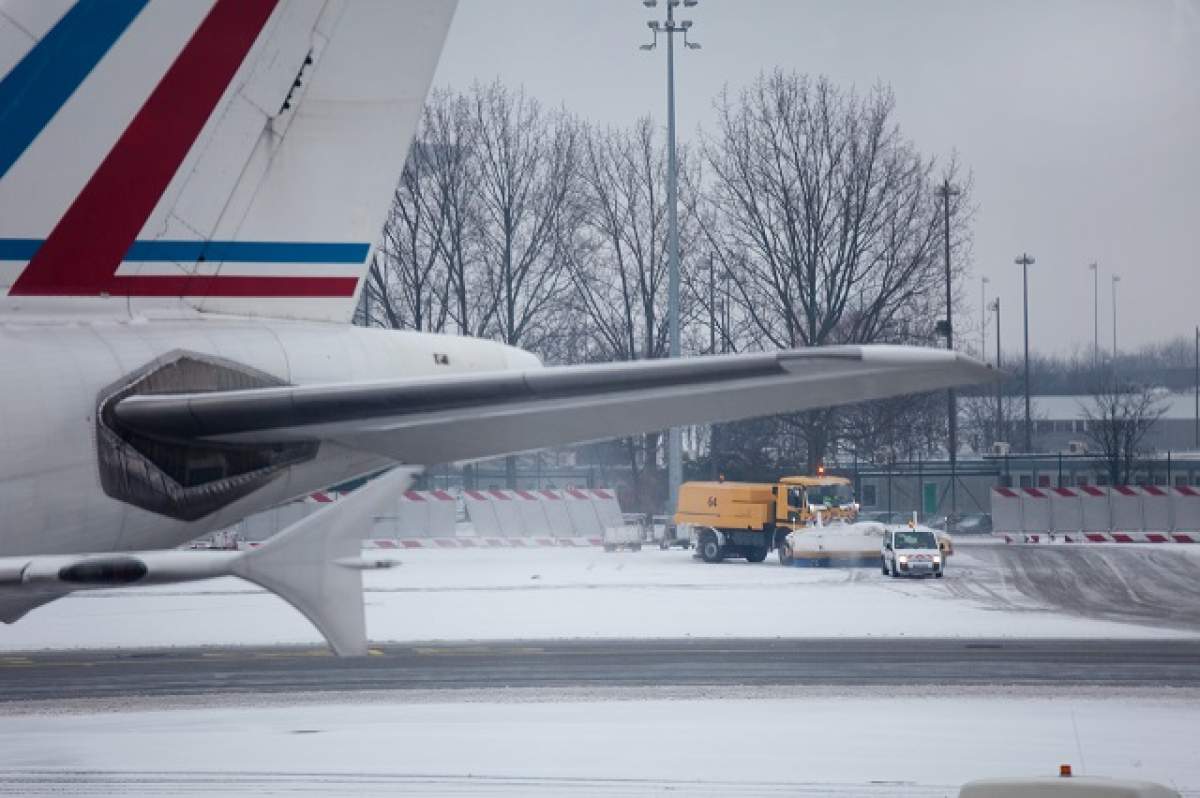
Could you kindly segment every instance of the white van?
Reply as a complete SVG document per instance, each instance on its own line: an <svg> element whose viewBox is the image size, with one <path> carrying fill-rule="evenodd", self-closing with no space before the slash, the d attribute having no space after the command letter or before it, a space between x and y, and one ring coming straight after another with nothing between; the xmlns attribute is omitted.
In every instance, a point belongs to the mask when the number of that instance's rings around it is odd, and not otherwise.
<svg viewBox="0 0 1200 798"><path fill-rule="evenodd" d="M898 527L885 530L881 551L881 565L882 573L894 577L924 575L933 575L940 578L944 575L945 559L934 531L926 528Z"/></svg>

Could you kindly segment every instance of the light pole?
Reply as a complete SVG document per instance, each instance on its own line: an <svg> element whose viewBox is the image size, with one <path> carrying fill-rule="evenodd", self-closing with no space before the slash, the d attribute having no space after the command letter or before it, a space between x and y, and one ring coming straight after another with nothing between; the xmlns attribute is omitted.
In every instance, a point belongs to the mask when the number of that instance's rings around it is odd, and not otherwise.
<svg viewBox="0 0 1200 798"><path fill-rule="evenodd" d="M996 380L996 421L994 442L1002 441L1003 427L1002 402L1002 381ZM996 326L996 368L998 372L1001 368L1000 299L997 295L994 301L993 308L995 312Z"/></svg>
<svg viewBox="0 0 1200 798"><path fill-rule="evenodd" d="M1024 440L1026 453L1032 453L1031 416L1030 386L1029 377L1029 333L1028 310L1028 266L1035 263L1035 259L1024 252L1014 262L1023 267L1024 322L1024 377L1025 421Z"/></svg>
<svg viewBox="0 0 1200 798"><path fill-rule="evenodd" d="M936 191L943 203L944 237L944 255L946 290L946 312L945 329L947 348L953 350L952 301L952 281L950 251L950 199L960 193L946 178ZM952 533L957 510L956 493L957 431L956 394L952 387L947 393L948 403L948 443L950 470L951 511L948 515L946 531Z"/></svg>
<svg viewBox="0 0 1200 798"><path fill-rule="evenodd" d="M1112 340L1114 367L1115 370L1118 351L1117 340L1117 285L1121 279L1119 275L1113 275L1111 279L1112 295Z"/></svg>
<svg viewBox="0 0 1200 798"><path fill-rule="evenodd" d="M984 275L981 279L981 342L980 357L986 361L986 332L987 328L986 317L988 308L986 300L986 289L991 280Z"/></svg>
<svg viewBox="0 0 1200 798"><path fill-rule="evenodd" d="M1093 369L1095 372L1098 368L1098 263L1092 262L1089 266L1089 270L1093 272L1094 284L1094 336L1093 359Z"/></svg>
<svg viewBox="0 0 1200 798"><path fill-rule="evenodd" d="M664 22L650 20L647 24L655 36L651 43L641 45L640 49L649 51L656 47L659 33L663 33L667 39L668 166L667 185L669 284L668 309L670 347L669 357L678 358L681 354L679 308L680 278L679 271L679 247L677 205L677 170L675 124L674 53L674 34L682 33L684 45L690 49L698 49L700 44L688 40L688 31L693 23L689 20L675 21L674 8L682 3L686 7L694 7L699 0L666 0L667 16ZM682 480L681 447L680 428L671 427L668 436L668 512L672 512L676 504L678 488ZM648 8L657 7L657 0L643 0L643 5Z"/></svg>

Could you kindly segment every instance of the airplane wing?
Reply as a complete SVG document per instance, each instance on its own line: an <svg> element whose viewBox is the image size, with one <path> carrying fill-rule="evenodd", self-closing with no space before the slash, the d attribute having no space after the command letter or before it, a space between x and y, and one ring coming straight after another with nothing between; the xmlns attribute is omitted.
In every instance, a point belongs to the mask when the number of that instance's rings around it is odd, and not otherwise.
<svg viewBox="0 0 1200 798"><path fill-rule="evenodd" d="M118 421L134 431L155 437L255 444L303 440L332 441L407 463L423 465L492 457L546 447L629 435L672 426L735 420L994 381L1000 373L979 362L953 351L872 345L812 348L763 353L556 367L355 384L318 384L231 391L128 396L113 408Z"/></svg>

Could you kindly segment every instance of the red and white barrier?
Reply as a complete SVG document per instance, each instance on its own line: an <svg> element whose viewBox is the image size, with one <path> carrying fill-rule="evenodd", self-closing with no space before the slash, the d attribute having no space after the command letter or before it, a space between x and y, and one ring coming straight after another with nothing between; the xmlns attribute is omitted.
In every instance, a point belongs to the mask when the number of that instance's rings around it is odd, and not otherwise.
<svg viewBox="0 0 1200 798"><path fill-rule="evenodd" d="M1005 487L992 488L991 497L991 509L993 528L996 533L1019 533L1023 531L1021 511L1021 496L1014 489Z"/></svg>
<svg viewBox="0 0 1200 798"><path fill-rule="evenodd" d="M446 549L515 548L572 548L598 546L603 546L603 538L564 538L542 537L532 538L462 537L460 538L405 538L401 539L381 538L363 540L363 548L371 550Z"/></svg>
<svg viewBox="0 0 1200 798"><path fill-rule="evenodd" d="M1081 535L1084 529L1083 514L1083 508L1079 493L1075 489L1059 487L1047 490L1050 499L1051 513L1051 530L1065 534Z"/></svg>
<svg viewBox="0 0 1200 798"><path fill-rule="evenodd" d="M1165 534L1174 528L1171 509L1171 496L1168 488L1149 485L1139 489L1142 494L1142 529L1147 535L1154 534Z"/></svg>
<svg viewBox="0 0 1200 798"><path fill-rule="evenodd" d="M602 537L606 527L621 525L620 506L610 490L569 488L565 490L542 490L536 491L492 489L484 491L466 490L463 495L468 517L480 537L489 538L514 539Z"/></svg>
<svg viewBox="0 0 1200 798"><path fill-rule="evenodd" d="M1050 494L1049 489L1035 488L1020 488L1021 498L1022 531L1029 534L1039 534L1048 533L1053 530Z"/></svg>
<svg viewBox="0 0 1200 798"><path fill-rule="evenodd" d="M1110 527L1119 542L1132 542L1140 538L1144 528L1142 509L1142 493L1135 486L1119 485L1109 489L1110 509Z"/></svg>
<svg viewBox="0 0 1200 798"><path fill-rule="evenodd" d="M391 536L397 538L446 538L455 536L457 513L457 501L453 495L443 490L422 491L408 490L398 498L394 517L382 516L376 519L375 532L378 537Z"/></svg>
<svg viewBox="0 0 1200 798"><path fill-rule="evenodd" d="M1177 542L1200 542L1200 488L1188 486L1177 486L1171 489L1170 495L1173 521L1172 532L1172 538Z"/></svg>
<svg viewBox="0 0 1200 798"><path fill-rule="evenodd" d="M1078 489L1082 521L1082 530L1084 537L1093 542L1102 542L1106 539L1104 535L1111 530L1111 517L1109 503L1109 495L1107 490L1094 486L1083 486Z"/></svg>
<svg viewBox="0 0 1200 798"><path fill-rule="evenodd" d="M1120 485L1107 488L1084 486L1077 488L994 488L992 492L993 526L995 534L1010 542L1052 542L1183 543L1200 542L1200 490L1189 486L1165 487Z"/></svg>

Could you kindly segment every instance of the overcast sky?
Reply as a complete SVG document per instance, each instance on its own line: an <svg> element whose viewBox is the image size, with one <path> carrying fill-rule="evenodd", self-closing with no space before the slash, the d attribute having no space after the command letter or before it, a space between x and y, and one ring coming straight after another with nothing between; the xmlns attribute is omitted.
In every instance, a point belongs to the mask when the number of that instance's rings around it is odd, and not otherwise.
<svg viewBox="0 0 1200 798"><path fill-rule="evenodd" d="M696 8L677 10L695 23L692 31L702 50L677 50L677 107L680 141L689 141L713 126L712 100L724 84L736 90L770 67L827 75L843 86L865 90L880 81L894 88L900 126L922 151L944 158L956 149L975 180L974 256L965 290L973 317L955 324L961 337L968 321L978 348L980 277L989 277L988 296L1001 296L1004 348L1015 353L1021 345L1021 278L1013 258L1026 250L1038 260L1030 270L1030 330L1032 348L1064 352L1093 344L1093 285L1088 263L1100 262L1100 346L1112 347L1111 276L1119 273L1117 341L1122 348L1191 332L1200 320L1200 0L893 0L702 0ZM665 47L648 54L637 47L650 39L646 21L666 11L645 9L637 0L461 0L434 85L460 87L498 77L549 104L561 104L593 121L626 124L647 113L665 126ZM994 322L989 322L987 351L994 352Z"/></svg>

